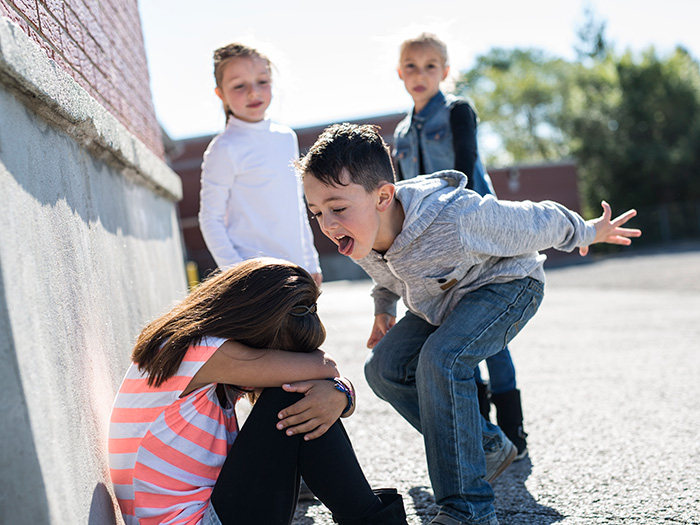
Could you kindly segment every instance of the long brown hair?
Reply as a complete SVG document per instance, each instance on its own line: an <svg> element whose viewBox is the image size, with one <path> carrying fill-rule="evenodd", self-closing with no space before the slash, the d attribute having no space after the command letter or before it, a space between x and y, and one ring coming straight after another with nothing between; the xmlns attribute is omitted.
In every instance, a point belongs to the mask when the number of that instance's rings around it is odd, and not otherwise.
<svg viewBox="0 0 700 525"><path fill-rule="evenodd" d="M259 258L245 261L229 269L215 274L203 282L168 313L148 324L140 334L132 354L132 361L149 375L148 383L157 387L176 373L188 348L207 335L231 339L255 348L274 348L287 351L308 352L315 350L324 342L326 334L314 306L320 292L309 272L294 264L273 258Z"/></svg>

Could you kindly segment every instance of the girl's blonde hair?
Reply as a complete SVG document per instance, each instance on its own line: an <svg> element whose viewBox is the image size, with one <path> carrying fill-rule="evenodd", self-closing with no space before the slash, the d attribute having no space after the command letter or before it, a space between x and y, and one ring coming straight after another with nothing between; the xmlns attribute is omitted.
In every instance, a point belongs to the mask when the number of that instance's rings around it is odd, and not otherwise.
<svg viewBox="0 0 700 525"><path fill-rule="evenodd" d="M259 51L249 46L239 43L232 43L215 50L213 55L214 63L214 72L216 87L221 89L224 67L232 60L238 58L243 58L260 59L264 61L271 73L272 69L272 64L268 57ZM223 108L227 119L234 114L222 100Z"/></svg>
<svg viewBox="0 0 700 525"><path fill-rule="evenodd" d="M325 330L316 312L316 302L320 292L311 275L301 267L286 261L268 258L258 258L245 261L210 277L194 289L191 294L169 312L148 324L140 334L132 354L132 361L147 373L149 385L158 386L176 373L189 347L207 336L230 339L254 348L273 348L286 351L309 352L318 349L325 339Z"/></svg>
<svg viewBox="0 0 700 525"><path fill-rule="evenodd" d="M408 39L403 42L400 47L399 62L406 51L411 48L416 47L431 47L439 54L443 61L443 66L447 67L449 62L446 44L433 33L424 32L417 36L418 37Z"/></svg>

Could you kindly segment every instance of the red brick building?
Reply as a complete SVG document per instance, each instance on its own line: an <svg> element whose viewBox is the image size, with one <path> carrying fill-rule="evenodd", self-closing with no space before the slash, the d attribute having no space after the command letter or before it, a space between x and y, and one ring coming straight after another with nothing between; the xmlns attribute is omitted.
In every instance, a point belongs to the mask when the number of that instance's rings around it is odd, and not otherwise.
<svg viewBox="0 0 700 525"><path fill-rule="evenodd" d="M61 0L0 0L0 14L14 22L44 50L47 56L66 72L107 110L159 157L163 158L163 142L152 102L148 69L137 2L136 0Z"/></svg>

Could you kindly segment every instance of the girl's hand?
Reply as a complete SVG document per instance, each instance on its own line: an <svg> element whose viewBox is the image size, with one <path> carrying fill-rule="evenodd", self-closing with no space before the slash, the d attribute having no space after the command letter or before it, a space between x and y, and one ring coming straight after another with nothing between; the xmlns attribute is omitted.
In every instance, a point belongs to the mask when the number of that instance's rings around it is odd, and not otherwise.
<svg viewBox="0 0 700 525"><path fill-rule="evenodd" d="M319 288L321 287L323 278L321 273L313 273L311 275L314 281Z"/></svg>
<svg viewBox="0 0 700 525"><path fill-rule="evenodd" d="M380 341L390 328L394 326L397 318L385 313L376 315L374 323L370 337L367 343L367 348L372 349Z"/></svg>
<svg viewBox="0 0 700 525"><path fill-rule="evenodd" d="M599 243L605 243L623 245L630 245L631 241L630 237L640 237L642 232L638 229L620 228L623 225L637 214L636 210L630 210L621 215L613 220L611 220L612 213L610 205L606 202L602 200L603 215L597 219L592 221L596 229L596 236L592 244ZM588 246L583 246L578 249L581 256L587 255L589 249Z"/></svg>
<svg viewBox="0 0 700 525"><path fill-rule="evenodd" d="M304 393L303 399L281 411L278 415L280 421L277 425L277 429L284 430L288 436L305 433L304 439L308 441L322 436L338 419L347 406L348 400L345 394L336 389L332 381L324 380L314 380L282 385L284 391Z"/></svg>

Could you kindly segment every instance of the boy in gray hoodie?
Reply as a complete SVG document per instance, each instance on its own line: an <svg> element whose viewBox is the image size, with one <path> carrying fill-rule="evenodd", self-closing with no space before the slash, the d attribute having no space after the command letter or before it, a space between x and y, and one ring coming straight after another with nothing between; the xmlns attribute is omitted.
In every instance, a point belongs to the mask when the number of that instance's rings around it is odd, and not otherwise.
<svg viewBox="0 0 700 525"><path fill-rule="evenodd" d="M375 321L367 346L373 350L365 362L365 376L374 392L389 403L424 436L428 468L439 512L432 525L498 524L493 505L494 494L489 483L508 465L514 455L503 443L488 444L506 438L480 417L473 371L479 362L503 349L536 312L543 297L545 257L537 252L551 247L587 255L589 245L602 242L627 245L642 232L621 226L637 214L633 209L611 221L611 207L604 201L602 217L588 221L559 204L548 200L541 203L500 201L490 195L484 197L466 188L466 175L455 171L444 171L396 183L387 146L375 127L343 124L327 127L299 164L308 206L324 234L338 245L338 252L355 260L374 280ZM507 451L497 471L487 473L485 455L490 447ZM402 298L409 311L395 324L397 299Z"/></svg>

